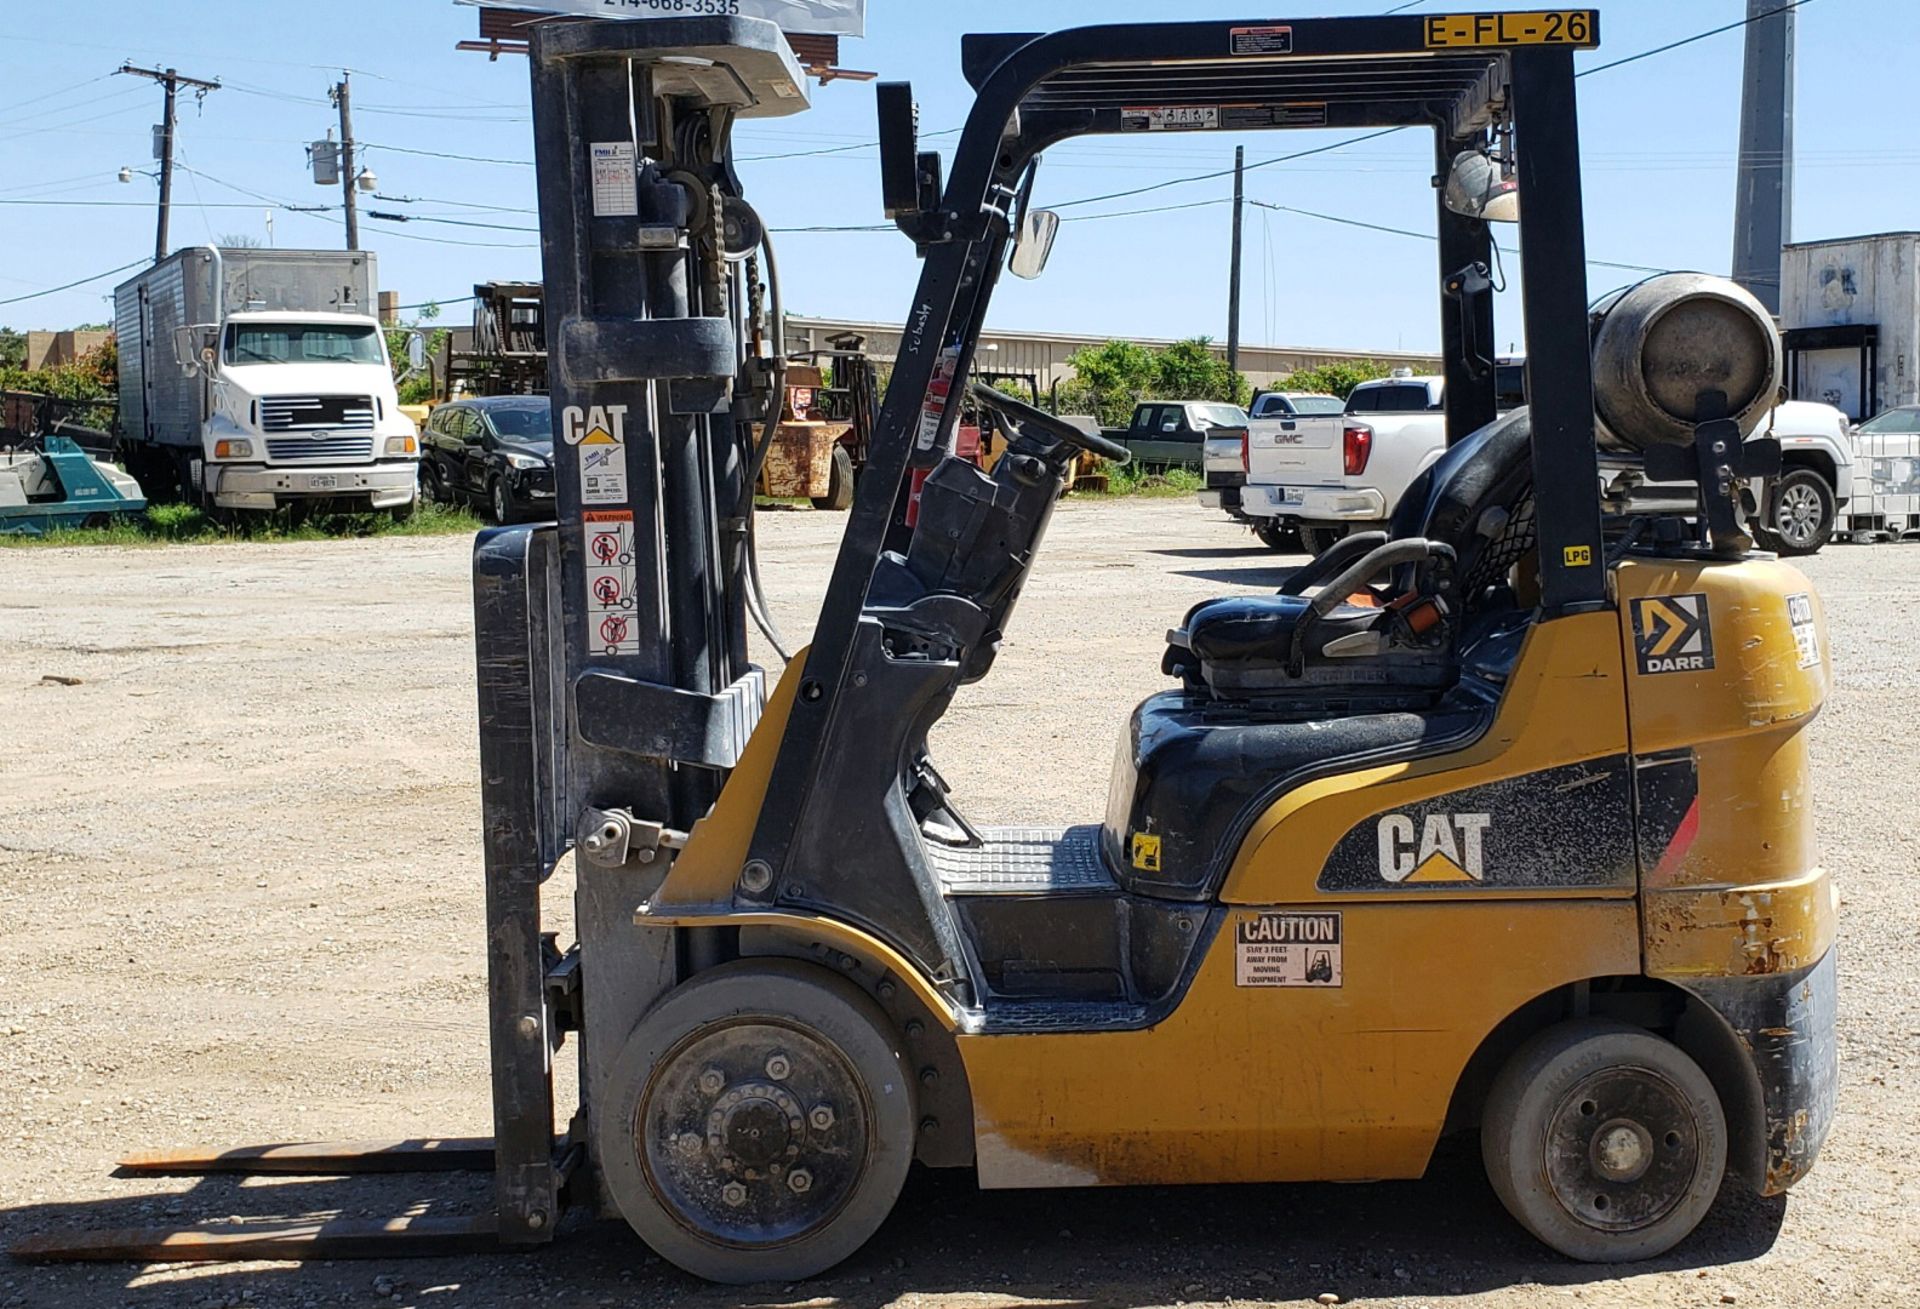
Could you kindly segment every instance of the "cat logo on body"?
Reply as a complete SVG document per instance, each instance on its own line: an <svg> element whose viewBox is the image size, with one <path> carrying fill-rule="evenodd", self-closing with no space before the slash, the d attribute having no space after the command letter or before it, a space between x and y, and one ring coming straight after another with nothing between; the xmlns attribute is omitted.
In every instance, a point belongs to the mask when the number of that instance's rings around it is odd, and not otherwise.
<svg viewBox="0 0 1920 1309"><path fill-rule="evenodd" d="M1395 884L1468 883L1485 879L1484 837L1491 825L1490 813L1429 813L1420 820L1405 814L1393 813L1380 816L1377 827L1380 878Z"/></svg>

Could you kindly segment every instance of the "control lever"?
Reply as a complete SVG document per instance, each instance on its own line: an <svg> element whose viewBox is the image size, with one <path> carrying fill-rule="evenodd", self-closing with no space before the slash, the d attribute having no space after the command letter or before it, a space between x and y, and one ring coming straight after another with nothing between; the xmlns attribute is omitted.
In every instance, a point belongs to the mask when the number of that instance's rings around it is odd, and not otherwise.
<svg viewBox="0 0 1920 1309"><path fill-rule="evenodd" d="M1476 261L1447 276L1443 283L1444 294L1456 303L1459 315L1463 360L1470 375L1477 380L1484 380L1494 370L1494 360L1483 354L1480 340L1478 306L1479 300L1491 294L1493 285L1488 265Z"/></svg>

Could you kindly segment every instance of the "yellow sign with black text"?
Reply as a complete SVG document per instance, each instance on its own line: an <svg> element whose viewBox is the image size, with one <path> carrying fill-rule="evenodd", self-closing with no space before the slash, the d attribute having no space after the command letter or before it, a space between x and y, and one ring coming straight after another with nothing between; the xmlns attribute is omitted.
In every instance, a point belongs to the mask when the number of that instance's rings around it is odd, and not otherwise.
<svg viewBox="0 0 1920 1309"><path fill-rule="evenodd" d="M1558 45L1589 49L1598 47L1598 13L1589 9L1560 11L1516 12L1431 16L1425 19L1425 43L1428 48L1480 48L1537 45Z"/></svg>

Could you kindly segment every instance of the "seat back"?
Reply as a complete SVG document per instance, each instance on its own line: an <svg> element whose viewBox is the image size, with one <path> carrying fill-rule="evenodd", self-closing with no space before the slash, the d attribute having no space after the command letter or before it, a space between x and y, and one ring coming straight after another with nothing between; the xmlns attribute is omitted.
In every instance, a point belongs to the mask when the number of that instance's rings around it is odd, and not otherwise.
<svg viewBox="0 0 1920 1309"><path fill-rule="evenodd" d="M1422 537L1452 545L1457 555L1457 575L1462 581L1461 593L1470 609L1487 588L1502 581L1514 562L1534 547L1530 411L1524 406L1481 428L1450 448L1409 486L1390 521L1390 535L1395 539Z"/></svg>

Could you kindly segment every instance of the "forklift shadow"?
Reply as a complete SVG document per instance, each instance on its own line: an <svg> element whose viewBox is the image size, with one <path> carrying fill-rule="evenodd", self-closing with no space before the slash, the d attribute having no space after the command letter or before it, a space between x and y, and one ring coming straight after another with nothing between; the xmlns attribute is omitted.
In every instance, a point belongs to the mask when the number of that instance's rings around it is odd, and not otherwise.
<svg viewBox="0 0 1920 1309"><path fill-rule="evenodd" d="M1307 555L1278 555L1256 542L1244 547L1202 547L1158 549L1150 553L1170 559L1201 561L1221 560L1220 565L1171 569L1171 575L1268 591L1276 590L1312 559ZM1227 561L1241 561L1236 565L1229 565Z"/></svg>
<svg viewBox="0 0 1920 1309"><path fill-rule="evenodd" d="M981 1192L972 1173L915 1170L891 1219L867 1246L838 1268L802 1284L725 1287L700 1283L651 1254L622 1223L573 1215L552 1245L519 1255L492 1251L408 1259L397 1250L369 1249L365 1258L293 1264L204 1265L100 1264L0 1264L0 1279L28 1289L35 1309L89 1309L101 1303L147 1302L142 1292L172 1296L191 1286L193 1303L363 1298L370 1284L389 1280L399 1288L394 1304L496 1304L533 1294L555 1304L672 1304L714 1309L753 1309L803 1300L840 1309L881 1309L908 1295L985 1293L1047 1301L1056 1309L1090 1306L1137 1309L1180 1302L1207 1302L1457 1295L1529 1284L1562 1287L1603 1284L1623 1274L1705 1268L1757 1258L1772 1246L1785 1216L1785 1200L1761 1200L1733 1186L1691 1239L1662 1259L1623 1267L1568 1262L1532 1241L1508 1218L1480 1173L1476 1151L1449 1144L1422 1181L1349 1185L1317 1184ZM397 1214L453 1219L483 1216L492 1206L485 1175L414 1175L317 1179L184 1178L127 1196L77 1203L38 1203L0 1211L0 1245L38 1233L152 1227L159 1224L333 1216L364 1221Z"/></svg>

